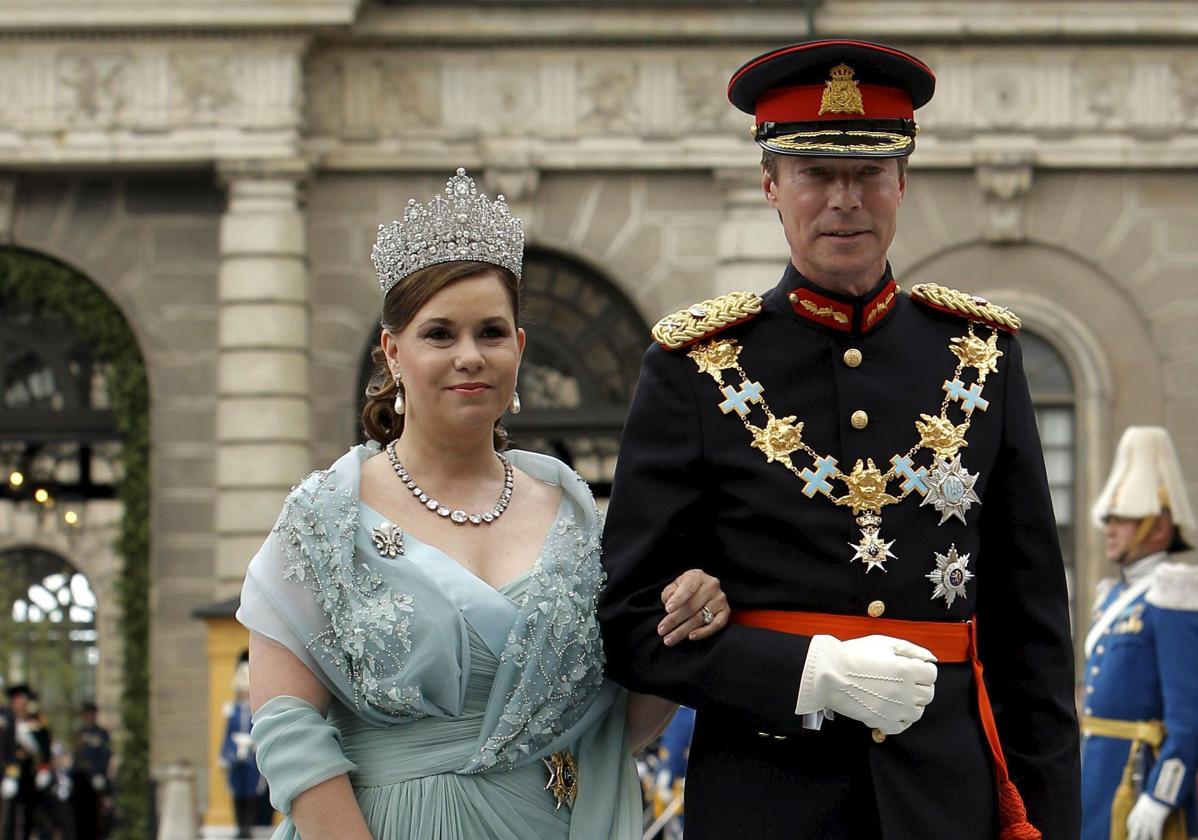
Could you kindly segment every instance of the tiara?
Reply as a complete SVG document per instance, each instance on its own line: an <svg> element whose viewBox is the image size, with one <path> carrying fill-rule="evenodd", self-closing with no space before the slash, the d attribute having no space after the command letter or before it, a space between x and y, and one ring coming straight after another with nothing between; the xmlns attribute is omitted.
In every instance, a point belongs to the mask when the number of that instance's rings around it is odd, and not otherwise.
<svg viewBox="0 0 1198 840"><path fill-rule="evenodd" d="M504 196L500 195L494 202L478 191L474 180L466 175L465 168L458 168L445 186L444 195L437 195L425 206L412 199L408 201L402 218L380 227L372 255L384 296L396 283L417 270L435 264L460 260L483 261L509 269L517 278L521 277L524 236L521 220L511 215Z"/></svg>

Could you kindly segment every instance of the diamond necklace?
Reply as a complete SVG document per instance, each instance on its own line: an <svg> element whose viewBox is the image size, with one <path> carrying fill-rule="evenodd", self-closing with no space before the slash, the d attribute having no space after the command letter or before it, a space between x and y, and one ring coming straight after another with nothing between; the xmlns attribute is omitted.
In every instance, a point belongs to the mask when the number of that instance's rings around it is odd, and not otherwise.
<svg viewBox="0 0 1198 840"><path fill-rule="evenodd" d="M407 489L426 507L440 516L460 525L468 523L475 525L490 524L500 517L509 505L513 490L513 469L508 459L501 453L495 453L504 468L504 487L494 507L489 512L470 514L461 509L453 509L441 503L419 487L399 460L395 450L396 441L392 441L386 448L389 460L397 476Z"/></svg>

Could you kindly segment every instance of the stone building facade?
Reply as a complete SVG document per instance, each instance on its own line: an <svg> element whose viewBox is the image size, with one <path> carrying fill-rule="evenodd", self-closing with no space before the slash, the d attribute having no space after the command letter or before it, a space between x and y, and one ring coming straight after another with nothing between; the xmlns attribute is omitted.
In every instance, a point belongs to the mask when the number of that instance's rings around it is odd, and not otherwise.
<svg viewBox="0 0 1198 840"><path fill-rule="evenodd" d="M1198 325L1198 11L1188 2L1072 0L942 4L924 0L724 3L414 2L371 0L7 0L0 10L0 245L46 255L82 271L120 307L146 358L152 405L152 760L209 764L204 627L191 613L232 595L290 485L352 444L366 348L377 326L378 289L368 257L377 225L397 216L409 195L428 199L457 165L469 168L491 193L503 192L525 221L530 249L544 271L528 329L561 337L543 346L545 395L525 434L576 449L588 477L602 483L646 334L639 332L666 311L732 289L767 289L777 281L786 252L780 228L762 198L748 118L727 105L723 85L742 60L782 42L832 34L885 41L920 55L939 75L937 96L918 116L922 129L891 259L901 283L933 281L986 295L1023 315L1037 368L1033 376L1080 622L1104 565L1087 515L1122 427L1132 423L1164 423L1174 434L1193 494L1198 490ZM64 556L91 579L99 603L101 704L113 709L121 680L114 650L112 503L98 503L84 533L70 537L17 509L0 510L0 549L33 544Z"/></svg>

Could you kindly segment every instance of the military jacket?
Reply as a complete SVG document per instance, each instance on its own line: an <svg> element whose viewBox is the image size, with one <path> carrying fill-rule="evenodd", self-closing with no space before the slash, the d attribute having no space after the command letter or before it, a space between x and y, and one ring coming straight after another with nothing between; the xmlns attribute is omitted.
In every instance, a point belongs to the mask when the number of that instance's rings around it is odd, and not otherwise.
<svg viewBox="0 0 1198 840"><path fill-rule="evenodd" d="M1096 631L1088 638L1083 707L1086 716L1124 721L1163 721L1166 736L1158 751L1143 749L1138 757L1135 768L1143 790L1162 803L1186 812L1189 836L1198 835L1198 822L1195 818L1195 777L1198 770L1198 568L1175 563L1160 563L1141 581L1118 580L1101 596L1095 609ZM1110 836L1110 812L1112 800L1128 761L1130 741L1088 733L1083 742L1082 780L1083 786L1084 840L1107 840Z"/></svg>
<svg viewBox="0 0 1198 840"><path fill-rule="evenodd" d="M1066 588L1044 465L1018 342L1010 333L978 323L972 331L1001 354L985 378L959 456L977 500L959 517L938 512L918 491L883 507L877 535L885 549L885 563L866 563L860 552L864 533L839 481L823 493L816 459L799 449L788 455L802 478L754 444L752 430L767 427L765 409L801 428L802 441L820 458L834 458L844 474L874 466L884 473L922 439L915 422L939 415L958 364L950 343L969 334L971 323L960 315L917 304L886 274L868 295L848 298L821 290L789 266L777 287L765 294L761 312L712 336L739 345L740 373L724 370L724 392L690 353L703 342L673 351L654 345L647 352L624 432L604 538L604 562L610 577L599 608L611 675L633 689L667 697L699 710L690 773L705 774L704 724L743 730L749 752L754 738L765 738L794 763L848 760L845 773L867 767L866 776L836 788L818 787L822 777L794 777L799 790L787 790L772 776L742 788L746 798L774 789L755 805L769 812L801 801L796 814L830 808L828 827L859 797L873 797L886 837L989 838L993 811L993 774L981 737L968 664L941 664L933 703L909 731L878 745L857 721L842 721L817 733L805 732L795 709L809 638L734 625L707 641L664 648L656 634L660 590L682 570L698 567L718 577L734 611L746 608L794 610L926 621L979 620L979 648L1011 775L1044 837L1076 837L1078 830L1078 743ZM687 827L696 837L716 836L718 803L693 803L688 781ZM949 593L931 579L950 557L966 557ZM742 420L734 404L747 382L761 387L763 402L742 401L750 413ZM908 468L926 483L934 462L926 449L913 456ZM767 837L792 836L766 819L737 829ZM778 761L765 754L758 763L735 770L739 777L777 771ZM965 420L960 401L949 398L945 416L958 426ZM903 495L897 476L885 485L890 497ZM978 825L962 830L962 810ZM966 368L968 386L981 374ZM711 834L703 829L709 805Z"/></svg>

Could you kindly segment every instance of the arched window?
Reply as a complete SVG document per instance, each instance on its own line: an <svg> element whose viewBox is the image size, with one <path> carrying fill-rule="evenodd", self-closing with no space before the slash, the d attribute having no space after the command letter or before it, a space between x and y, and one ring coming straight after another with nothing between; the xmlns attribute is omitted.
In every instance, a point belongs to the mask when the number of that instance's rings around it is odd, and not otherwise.
<svg viewBox="0 0 1198 840"><path fill-rule="evenodd" d="M20 502L31 501L66 518L66 524L78 524L71 520L72 504L94 499L113 498L120 469L121 435L110 407L107 363L82 339L73 333L62 319L51 312L8 301L0 318L0 498Z"/></svg>
<svg viewBox="0 0 1198 840"><path fill-rule="evenodd" d="M1065 360L1054 347L1038 335L1024 330L1019 334L1026 372L1039 430L1069 588L1072 614L1075 601L1076 537L1076 463L1077 457L1075 396L1073 380ZM1074 615L1075 626L1085 626L1077 624L1079 617Z"/></svg>
<svg viewBox="0 0 1198 840"><path fill-rule="evenodd" d="M543 249L529 248L525 254L523 273L523 322L528 336L518 387L523 409L521 415L504 417L515 447L553 454L574 468L588 481L597 497L609 496L621 430L638 376L641 357L650 340L647 326L626 296L602 275L570 258ZM374 367L369 356L375 340L372 334L361 368L359 394L363 394Z"/></svg>
<svg viewBox="0 0 1198 840"><path fill-rule="evenodd" d="M42 709L51 719L73 727L79 703L96 697L96 670L99 660L96 620L97 601L87 578L61 557L37 548L19 548L0 552L0 668L12 682L26 682L38 692Z"/></svg>

